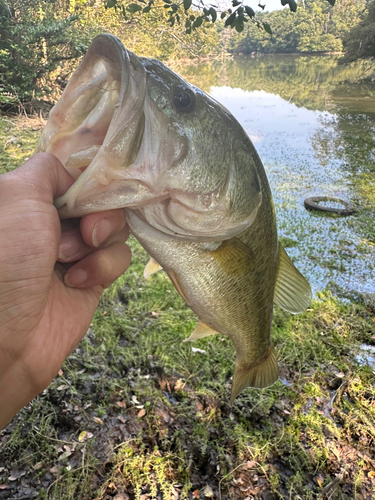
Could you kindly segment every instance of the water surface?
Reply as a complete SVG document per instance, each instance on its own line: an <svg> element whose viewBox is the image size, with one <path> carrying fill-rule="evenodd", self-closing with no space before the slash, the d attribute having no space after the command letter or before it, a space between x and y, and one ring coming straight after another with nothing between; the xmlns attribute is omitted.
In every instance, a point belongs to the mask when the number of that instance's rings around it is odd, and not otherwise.
<svg viewBox="0 0 375 500"><path fill-rule="evenodd" d="M229 109L242 125L252 140L264 164L273 194L280 238L298 268L311 282L314 292L328 287L338 292L373 295L375 291L375 226L375 197L374 193L375 167L375 86L371 81L375 76L375 69L364 63L347 66L338 65L336 59L329 57L311 57L271 56L255 59L245 57L225 62L179 68L186 78L202 88ZM313 195L338 197L358 205L359 211L355 216L345 217L329 216L307 211L303 204L305 198Z"/></svg>

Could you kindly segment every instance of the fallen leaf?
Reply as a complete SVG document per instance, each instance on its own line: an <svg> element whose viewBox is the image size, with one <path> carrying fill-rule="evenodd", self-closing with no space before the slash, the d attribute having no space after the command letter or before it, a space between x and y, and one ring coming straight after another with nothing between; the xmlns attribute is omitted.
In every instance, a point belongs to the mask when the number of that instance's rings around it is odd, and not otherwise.
<svg viewBox="0 0 375 500"><path fill-rule="evenodd" d="M62 369L61 368L58 372L58 375L61 377L63 374L64 373Z"/></svg>
<svg viewBox="0 0 375 500"><path fill-rule="evenodd" d="M135 395L133 395L132 398L132 402L135 404L140 404L140 403L137 399Z"/></svg>
<svg viewBox="0 0 375 500"><path fill-rule="evenodd" d="M371 471L368 473L368 477L372 478L375 477L375 472L373 471Z"/></svg>
<svg viewBox="0 0 375 500"><path fill-rule="evenodd" d="M257 463L253 460L249 460L248 462L247 460L246 466L248 469L253 468L257 466Z"/></svg>
<svg viewBox="0 0 375 500"><path fill-rule="evenodd" d="M98 417L93 417L93 420L97 423L101 425L104 425L104 423L102 419Z"/></svg>
<svg viewBox="0 0 375 500"><path fill-rule="evenodd" d="M7 478L7 480L13 482L11 481L15 481L19 478L17 477L12 475Z"/></svg>
<svg viewBox="0 0 375 500"><path fill-rule="evenodd" d="M116 407L117 406L120 408L126 408L126 402L124 401L117 401L116 403Z"/></svg>
<svg viewBox="0 0 375 500"><path fill-rule="evenodd" d="M146 413L146 411L144 408L140 410L137 415L138 418L142 418Z"/></svg>
<svg viewBox="0 0 375 500"><path fill-rule="evenodd" d="M6 484L0 484L0 490L4 490L5 489L9 486L8 483L4 483Z"/></svg>
<svg viewBox="0 0 375 500"><path fill-rule="evenodd" d="M342 372L337 372L339 373L335 373L335 376L339 378L344 378L345 376L346 375Z"/></svg>
<svg viewBox="0 0 375 500"><path fill-rule="evenodd" d="M82 431L79 435L78 440L79 442L83 442L88 440L92 438L93 436L94 435L90 432L86 431Z"/></svg>
<svg viewBox="0 0 375 500"><path fill-rule="evenodd" d="M203 491L203 495L206 497L213 497L214 495L212 488L208 485L207 484Z"/></svg>
<svg viewBox="0 0 375 500"><path fill-rule="evenodd" d="M56 389L59 391L65 390L65 389L69 388L69 386L65 384L61 385Z"/></svg>
<svg viewBox="0 0 375 500"><path fill-rule="evenodd" d="M320 488L323 488L324 477L321 475L317 475L315 478L315 479L318 484Z"/></svg>
<svg viewBox="0 0 375 500"><path fill-rule="evenodd" d="M121 415L120 415L116 418L123 423L127 422L126 421L125 418Z"/></svg>
<svg viewBox="0 0 375 500"><path fill-rule="evenodd" d="M193 354L198 353L202 353L202 354L206 353L206 351L198 348L192 347L192 350Z"/></svg>
<svg viewBox="0 0 375 500"><path fill-rule="evenodd" d="M157 317L159 317L159 313L158 313L154 311L151 312L152 316Z"/></svg>
<svg viewBox="0 0 375 500"><path fill-rule="evenodd" d="M194 498L198 498L200 497L200 493L198 489L193 491L193 496Z"/></svg>
<svg viewBox="0 0 375 500"><path fill-rule="evenodd" d="M56 464L55 466L49 469L49 472L54 475L56 475L59 471L58 467Z"/></svg>

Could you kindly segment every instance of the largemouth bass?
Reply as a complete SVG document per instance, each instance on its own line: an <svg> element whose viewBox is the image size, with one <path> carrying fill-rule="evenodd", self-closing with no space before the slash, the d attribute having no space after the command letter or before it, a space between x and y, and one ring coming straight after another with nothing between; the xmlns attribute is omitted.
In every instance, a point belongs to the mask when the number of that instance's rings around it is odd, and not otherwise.
<svg viewBox="0 0 375 500"><path fill-rule="evenodd" d="M274 208L270 189L263 166L252 143L238 122L224 107L200 90L185 81L157 60L138 57L126 50L118 39L110 35L100 35L94 40L85 57L71 78L60 100L52 110L36 150L55 154L76 180L70 189L55 202L61 217L79 217L91 212L124 207L131 231L152 258L144 271L146 277L161 268L165 270L179 293L198 316L199 322L188 340L192 341L216 333L228 335L233 342L237 355L230 402L247 386L262 388L270 385L278 379L278 367L275 352L270 338L273 302L292 313L304 311L311 299L310 286L294 266L278 241Z"/></svg>

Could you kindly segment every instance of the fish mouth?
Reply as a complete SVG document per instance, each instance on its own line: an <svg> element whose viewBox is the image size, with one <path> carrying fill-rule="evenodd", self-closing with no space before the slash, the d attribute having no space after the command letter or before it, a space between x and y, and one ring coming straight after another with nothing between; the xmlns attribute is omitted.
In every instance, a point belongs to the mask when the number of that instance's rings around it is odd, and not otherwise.
<svg viewBox="0 0 375 500"><path fill-rule="evenodd" d="M126 190L130 193L147 191L147 186L128 175L127 168L133 163L139 152L143 137L145 125L144 106L146 83L144 68L136 56L127 50L117 38L111 35L103 34L95 38L83 60L71 78L60 100L51 111L48 121L35 152L44 151L54 154L76 180L69 190L54 202L61 218L78 217L95 210L106 210L110 199L110 208L116 208L116 194L118 199L118 206L124 207L124 199L117 194ZM108 196L112 191L115 196Z"/></svg>

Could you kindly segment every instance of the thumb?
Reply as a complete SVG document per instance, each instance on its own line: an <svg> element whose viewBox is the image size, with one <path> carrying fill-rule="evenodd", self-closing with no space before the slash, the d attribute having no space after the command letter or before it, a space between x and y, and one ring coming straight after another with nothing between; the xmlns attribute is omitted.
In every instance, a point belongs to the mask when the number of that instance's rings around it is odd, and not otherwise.
<svg viewBox="0 0 375 500"><path fill-rule="evenodd" d="M22 166L9 173L5 174L1 177L2 182L7 182L7 188L2 195L2 199L4 200L3 196L11 198L14 203L20 198L24 199L26 198L37 199L43 202L52 203L55 198L65 193L70 186L74 183L74 179L67 171L61 162L53 155L49 153L38 153L25 162Z"/></svg>

